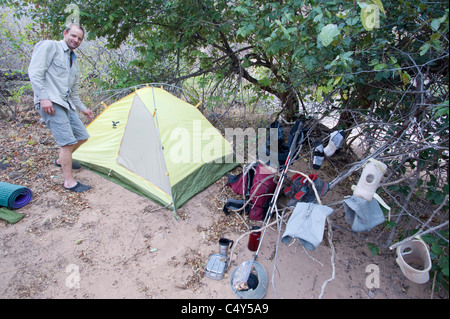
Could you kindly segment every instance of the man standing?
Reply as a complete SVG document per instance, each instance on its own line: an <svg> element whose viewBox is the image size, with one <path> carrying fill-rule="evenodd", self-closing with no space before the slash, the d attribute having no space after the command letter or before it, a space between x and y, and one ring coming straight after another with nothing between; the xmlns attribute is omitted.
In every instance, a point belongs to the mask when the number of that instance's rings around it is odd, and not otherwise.
<svg viewBox="0 0 450 319"><path fill-rule="evenodd" d="M92 188L77 181L73 178L72 169L77 169L81 167L79 163L72 161L72 153L90 137L78 114L77 109L86 115L91 120L94 113L81 102L78 92L79 81L78 76L78 65L74 51L79 47L84 37L84 30L80 25L72 23L63 32L64 39L60 41L47 40L39 42L34 48L29 67L29 75L34 93L34 101L35 107L51 131L54 138L60 147L59 157L54 163L62 169L64 180L63 188L76 192L82 192Z"/></svg>

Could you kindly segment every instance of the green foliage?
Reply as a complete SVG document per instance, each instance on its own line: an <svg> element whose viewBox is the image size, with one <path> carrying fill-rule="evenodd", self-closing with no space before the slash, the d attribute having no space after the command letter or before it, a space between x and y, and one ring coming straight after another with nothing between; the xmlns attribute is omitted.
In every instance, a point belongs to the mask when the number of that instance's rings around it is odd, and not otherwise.
<svg viewBox="0 0 450 319"><path fill-rule="evenodd" d="M23 70L27 67L33 45L37 40L42 33L36 28L35 24L28 21L20 21L18 20L14 23L11 19L12 15L13 15L11 10L5 10L0 13L0 49L1 53L0 60L0 68L4 69Z"/></svg>
<svg viewBox="0 0 450 319"><path fill-rule="evenodd" d="M449 289L449 248L448 243L442 238L449 238L449 231L448 230L444 231L439 231L435 234L427 234L420 237L430 246L430 256L432 260L432 268L430 272L432 278L436 275L436 282L439 284L435 286L435 290L437 291L440 285L448 291Z"/></svg>
<svg viewBox="0 0 450 319"><path fill-rule="evenodd" d="M26 83L28 84L25 84L15 88L16 89L11 92L11 96L9 99L15 103L18 104L26 92L31 92L32 88L30 83Z"/></svg>
<svg viewBox="0 0 450 319"><path fill-rule="evenodd" d="M31 14L34 18L52 25L55 35L59 33L67 15L64 10L71 2L79 6L81 22L87 27L89 38L106 37L110 48L116 48L125 43L133 43L141 55L128 67L136 69L136 80L141 80L140 72L164 82L177 82L187 77L213 73L220 76L240 75L266 92L274 94L285 102L286 91L294 90L300 92L302 97L309 95L322 103L325 86L328 93L327 99L339 100L335 94L347 89L347 96L355 95L366 85L383 86L387 79L390 87L402 87L411 81L411 56L419 66L427 59L439 57L437 51L445 45L442 35L448 30L448 8L440 3L435 3L424 6L420 1L387 3L383 4L380 0L358 1L357 6L347 1L288 1L281 3L277 1L245 0L226 2L209 0L197 1L179 1L157 0L151 2L115 1L74 1L66 0L55 2L35 0L27 2L37 4L28 8L27 14ZM263 67L269 70L271 76L257 80L252 74L254 67ZM381 100L386 93L379 89L372 100ZM19 12L25 12L19 1L2 1L16 5ZM115 77L123 81L123 72L118 72Z"/></svg>
<svg viewBox="0 0 450 319"><path fill-rule="evenodd" d="M373 256L375 257L376 256L380 253L380 249L376 246L370 243L368 244L367 245L372 255Z"/></svg>

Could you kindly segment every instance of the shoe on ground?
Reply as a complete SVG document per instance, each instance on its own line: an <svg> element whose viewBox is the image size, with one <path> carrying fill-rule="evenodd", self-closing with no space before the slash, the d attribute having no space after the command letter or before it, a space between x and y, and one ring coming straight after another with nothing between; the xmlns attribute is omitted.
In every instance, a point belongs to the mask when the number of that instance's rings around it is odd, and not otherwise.
<svg viewBox="0 0 450 319"><path fill-rule="evenodd" d="M80 193L88 190L91 189L91 186L85 185L79 182L77 182L77 183L74 187L68 188L63 185L63 188L66 190L78 193Z"/></svg>

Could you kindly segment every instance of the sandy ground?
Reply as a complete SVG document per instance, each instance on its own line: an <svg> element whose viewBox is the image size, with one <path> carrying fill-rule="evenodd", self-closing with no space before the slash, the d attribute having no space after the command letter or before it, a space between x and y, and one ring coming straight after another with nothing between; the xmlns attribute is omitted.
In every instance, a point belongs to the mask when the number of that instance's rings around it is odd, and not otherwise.
<svg viewBox="0 0 450 319"><path fill-rule="evenodd" d="M77 179L92 186L91 190L81 195L75 195L61 189L61 171L49 161L44 177L28 185L32 189L39 189L30 204L16 211L25 216L20 222L12 225L0 219L0 298L7 299L25 298L40 299L97 299L101 298L116 299L237 299L230 286L230 274L242 262L252 259L253 253L247 249L248 235L236 242L245 231L245 226L237 215L224 216L221 201L229 195L224 187L225 177L193 198L178 212L182 219L176 220L171 212L85 169L74 172ZM332 228L332 241L335 251L334 259L327 238L327 230L322 244L315 251L306 251L298 241L291 245L277 244L279 230L275 227L266 232L257 260L265 268L269 282L264 299L316 299L320 296L325 299L430 299L430 283L419 285L407 280L395 262L395 253L384 249L374 258L366 245L365 234L354 234L345 222L343 209L338 207L329 218L338 226ZM232 262L221 281L204 277L206 264L211 254L218 253L218 241L221 236L236 241ZM349 194L349 190L336 188L327 194L324 203L334 203ZM372 273L373 265L379 270L379 285L369 277ZM335 264L334 278L323 288L324 282L332 277L332 259ZM443 298L436 293L433 298Z"/></svg>

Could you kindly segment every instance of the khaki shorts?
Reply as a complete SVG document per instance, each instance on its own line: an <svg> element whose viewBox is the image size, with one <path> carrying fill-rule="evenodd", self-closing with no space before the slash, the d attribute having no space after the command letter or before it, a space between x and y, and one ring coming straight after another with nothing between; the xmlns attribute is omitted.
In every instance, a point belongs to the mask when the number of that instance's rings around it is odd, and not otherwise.
<svg viewBox="0 0 450 319"><path fill-rule="evenodd" d="M50 129L55 140L59 146L63 146L76 144L79 140L86 140L90 137L77 111L71 108L67 109L55 103L52 104L55 110L55 115L50 115L46 113L40 108L40 104L36 104L36 108L49 129Z"/></svg>

